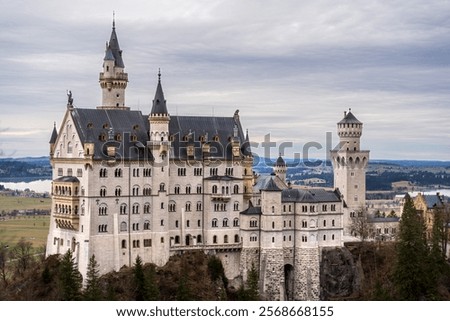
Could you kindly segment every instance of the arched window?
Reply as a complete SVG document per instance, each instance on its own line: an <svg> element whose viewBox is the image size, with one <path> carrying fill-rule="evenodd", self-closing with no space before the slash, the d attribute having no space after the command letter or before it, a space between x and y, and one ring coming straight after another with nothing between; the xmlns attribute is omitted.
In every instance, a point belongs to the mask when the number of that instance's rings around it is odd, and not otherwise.
<svg viewBox="0 0 450 321"><path fill-rule="evenodd" d="M213 185L212 188L212 192L213 194L217 194L218 190L218 189L217 185Z"/></svg>
<svg viewBox="0 0 450 321"><path fill-rule="evenodd" d="M239 225L239 219L238 218L234 218L233 221L233 227L238 227Z"/></svg>
<svg viewBox="0 0 450 321"><path fill-rule="evenodd" d="M228 235L224 235L224 243L228 243Z"/></svg>
<svg viewBox="0 0 450 321"><path fill-rule="evenodd" d="M236 234L234 236L234 241L235 243L239 243L239 236L240 235Z"/></svg>
<svg viewBox="0 0 450 321"><path fill-rule="evenodd" d="M212 227L217 227L218 223L218 221L215 217L212 221Z"/></svg>
<svg viewBox="0 0 450 321"><path fill-rule="evenodd" d="M144 230L150 230L150 221L146 220L144 223Z"/></svg>
<svg viewBox="0 0 450 321"><path fill-rule="evenodd" d="M120 214L127 214L127 205L124 203L123 202L120 206Z"/></svg>
<svg viewBox="0 0 450 321"><path fill-rule="evenodd" d="M228 218L224 218L223 221L223 227L228 227Z"/></svg>
<svg viewBox="0 0 450 321"><path fill-rule="evenodd" d="M161 192L165 192L165 185L166 184L162 183L160 185L159 191Z"/></svg>
<svg viewBox="0 0 450 321"><path fill-rule="evenodd" d="M151 212L151 207L149 203L145 203L144 206L144 214L150 214Z"/></svg>
<svg viewBox="0 0 450 321"><path fill-rule="evenodd" d="M238 185L234 185L233 189L233 193L236 194L240 193L239 192L239 186Z"/></svg>
<svg viewBox="0 0 450 321"><path fill-rule="evenodd" d="M127 223L125 222L121 222L120 227L120 231L127 231Z"/></svg>
<svg viewBox="0 0 450 321"><path fill-rule="evenodd" d="M191 202L186 202L185 209L185 211L190 212L191 210Z"/></svg>
<svg viewBox="0 0 450 321"><path fill-rule="evenodd" d="M217 244L217 237L215 234L213 237L213 244Z"/></svg>
<svg viewBox="0 0 450 321"><path fill-rule="evenodd" d="M126 240L122 240L121 243L121 247L122 249L126 249Z"/></svg>
<svg viewBox="0 0 450 321"><path fill-rule="evenodd" d="M176 203L174 201L170 201L169 204L169 212L175 212L176 210Z"/></svg>

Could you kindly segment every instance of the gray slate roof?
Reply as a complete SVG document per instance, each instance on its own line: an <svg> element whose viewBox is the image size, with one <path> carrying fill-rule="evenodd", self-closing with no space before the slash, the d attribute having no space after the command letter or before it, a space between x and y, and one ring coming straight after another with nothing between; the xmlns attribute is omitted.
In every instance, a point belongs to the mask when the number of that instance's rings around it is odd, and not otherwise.
<svg viewBox="0 0 450 321"><path fill-rule="evenodd" d="M56 142L58 134L57 135L56 125L55 123L51 136L51 137L49 141L50 144L54 144Z"/></svg>
<svg viewBox="0 0 450 321"><path fill-rule="evenodd" d="M157 88L153 102L152 111L151 109L151 114L163 114L167 115L168 113L166 102L162 88L160 78L161 74L159 72L158 76L159 76Z"/></svg>
<svg viewBox="0 0 450 321"><path fill-rule="evenodd" d="M443 206L443 201L439 195L435 194L425 194L423 196L427 204L427 208L431 209L434 207L439 207Z"/></svg>
<svg viewBox="0 0 450 321"><path fill-rule="evenodd" d="M171 116L169 127L169 134L173 135L172 148L173 146L172 157L179 159L187 159L187 149L189 145L194 145L194 159L202 159L201 137L205 137L210 145L210 157L220 159L232 159L232 149L231 140L234 134L234 127L237 126L238 132L238 139L240 142L241 153L244 155L249 155L250 151L246 149L247 147L243 131L239 120L234 117L192 116Z"/></svg>
<svg viewBox="0 0 450 321"><path fill-rule="evenodd" d="M141 145L145 146L148 139L148 130L149 126L147 117L144 117L140 111L99 109L88 109L74 108L71 112L82 143L90 142L94 143L94 159L107 159L106 148L112 145L118 147L118 153L125 159L138 160L152 160L153 158L147 148L140 147ZM121 142L109 139L110 129L114 135L121 134ZM131 138L132 134L137 137L137 141L133 142Z"/></svg>
<svg viewBox="0 0 450 321"><path fill-rule="evenodd" d="M282 202L312 203L338 202L340 201L340 197L338 192L336 190L332 191L323 189L287 189L282 191Z"/></svg>
<svg viewBox="0 0 450 321"><path fill-rule="evenodd" d="M114 24L113 27L111 34L110 39L107 50L110 49L115 61L115 65L118 67L125 68L124 63L122 57L122 51L120 48ZM111 58L108 53L108 52L106 52L105 57L106 59L107 55L110 59Z"/></svg>
<svg viewBox="0 0 450 321"><path fill-rule="evenodd" d="M72 176L64 176L60 177L54 180L56 182L63 182L78 183L79 181L80 180L76 177Z"/></svg>
<svg viewBox="0 0 450 321"><path fill-rule="evenodd" d="M361 122L353 115L351 111L345 113L344 118L337 124L362 124L362 122Z"/></svg>
<svg viewBox="0 0 450 321"><path fill-rule="evenodd" d="M107 146L112 145L118 147L118 154L125 159L136 160L153 160L153 156L146 147L150 128L147 115L143 115L140 111L112 109L92 109L74 108L71 113L82 143L95 143L94 159L107 159L106 152ZM250 150L246 150L244 134L239 120L234 117L210 117L188 116L171 116L169 124L169 133L173 138L170 159L187 159L187 148L189 144L194 144L194 157L199 160L203 159L200 136L206 136L211 148L211 157L219 159L232 159L231 139L234 135L233 130L236 125L238 129L238 139L241 143L241 151L243 155L249 155ZM118 141L109 138L111 130L113 136L120 134L122 140ZM187 142L184 138L189 134L191 138ZM131 141L131 136L136 136L137 141Z"/></svg>
<svg viewBox="0 0 450 321"><path fill-rule="evenodd" d="M261 190L265 190L271 179L276 184L278 188L282 190L287 188L287 185L283 183L281 179L280 179L273 173L269 175L265 174L262 174L257 177L255 184L253 187L253 192L258 194Z"/></svg>
<svg viewBox="0 0 450 321"><path fill-rule="evenodd" d="M256 207L251 204L250 205L246 210L245 210L239 213L241 214L254 215L260 215L262 214L261 207Z"/></svg>
<svg viewBox="0 0 450 321"><path fill-rule="evenodd" d="M281 167L286 166L286 164L284 160L281 155L280 155L277 160L275 164L277 166Z"/></svg>

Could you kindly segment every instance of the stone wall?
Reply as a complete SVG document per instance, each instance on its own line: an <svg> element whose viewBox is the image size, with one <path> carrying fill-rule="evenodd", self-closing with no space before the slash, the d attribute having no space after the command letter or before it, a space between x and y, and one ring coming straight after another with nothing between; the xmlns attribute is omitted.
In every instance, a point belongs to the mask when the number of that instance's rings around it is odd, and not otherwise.
<svg viewBox="0 0 450 321"><path fill-rule="evenodd" d="M294 270L295 268L295 275L294 296L294 300L320 300L320 261L319 248L296 248L295 263Z"/></svg>
<svg viewBox="0 0 450 321"><path fill-rule="evenodd" d="M261 249L260 271L261 293L262 299L266 300L275 301L284 299L284 266L283 253L282 249Z"/></svg>

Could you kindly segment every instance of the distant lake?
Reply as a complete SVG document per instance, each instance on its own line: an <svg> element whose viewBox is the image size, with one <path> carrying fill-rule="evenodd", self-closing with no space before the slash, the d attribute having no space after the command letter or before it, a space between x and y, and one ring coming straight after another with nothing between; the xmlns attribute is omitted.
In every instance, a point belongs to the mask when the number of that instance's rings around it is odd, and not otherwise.
<svg viewBox="0 0 450 321"><path fill-rule="evenodd" d="M51 186L51 180L35 180L37 181L23 182L0 182L0 185L4 185L5 187L6 188L14 190L24 190L28 188L29 189L36 192L41 193L50 192Z"/></svg>

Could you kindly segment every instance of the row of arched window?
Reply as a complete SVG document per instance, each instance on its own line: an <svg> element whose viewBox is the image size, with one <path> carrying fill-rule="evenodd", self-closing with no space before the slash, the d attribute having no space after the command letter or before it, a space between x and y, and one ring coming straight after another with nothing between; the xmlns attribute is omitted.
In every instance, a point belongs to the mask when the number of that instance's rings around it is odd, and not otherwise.
<svg viewBox="0 0 450 321"><path fill-rule="evenodd" d="M121 232L125 232L128 231L128 226L127 222L123 221L120 224L120 230ZM150 230L151 228L150 221L146 220L143 225L143 230ZM139 231L140 229L140 227L139 223L132 223L131 228L132 226L132 231Z"/></svg>
<svg viewBox="0 0 450 321"><path fill-rule="evenodd" d="M134 185L131 191L132 192L132 196L139 196L140 191L140 187L138 185ZM151 196L152 194L152 189L148 186L144 186L143 191L143 196ZM122 190L120 186L116 186L114 193L114 196L118 197L122 196ZM101 198L102 197L106 197L107 195L107 190L106 186L102 186L99 193ZM75 189L76 195L78 194L78 188Z"/></svg>
<svg viewBox="0 0 450 321"><path fill-rule="evenodd" d="M222 227L229 227L229 220L228 218L224 218L222 221ZM217 218L215 218L212 220L211 227L218 227L218 224L219 222ZM238 218L234 218L233 221L233 227L238 227L239 225L239 220Z"/></svg>
<svg viewBox="0 0 450 321"><path fill-rule="evenodd" d="M54 195L68 196L74 196L78 196L78 187L76 186L74 187L74 191L73 195L72 194L72 188L69 186L60 186L56 185L54 189Z"/></svg>
<svg viewBox="0 0 450 321"><path fill-rule="evenodd" d="M229 194L230 189L229 186L222 186L221 189L222 194L226 195L230 195ZM212 194L218 194L219 190L218 186L217 185L213 185L212 188ZM233 193L235 194L239 194L239 185L234 185L233 188Z"/></svg>
<svg viewBox="0 0 450 321"><path fill-rule="evenodd" d="M72 213L72 206L70 205L59 204L55 204L54 212L58 214L64 214L71 215ZM73 214L76 215L78 215L78 206L74 206L73 210Z"/></svg>

